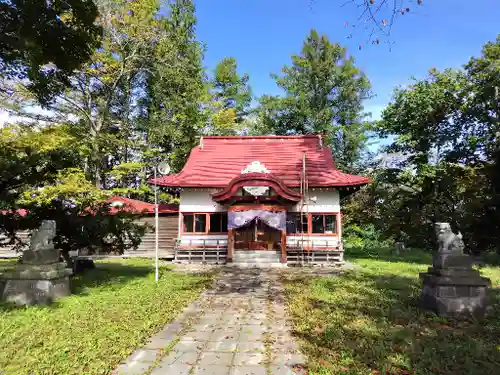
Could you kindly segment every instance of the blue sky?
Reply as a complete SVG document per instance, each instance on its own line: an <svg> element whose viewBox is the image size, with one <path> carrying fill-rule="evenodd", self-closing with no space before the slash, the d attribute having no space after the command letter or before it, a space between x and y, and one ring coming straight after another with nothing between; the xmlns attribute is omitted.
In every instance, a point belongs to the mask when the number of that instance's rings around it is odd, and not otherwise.
<svg viewBox="0 0 500 375"><path fill-rule="evenodd" d="M267 93L274 94L280 93L269 75L271 71L278 73L282 66L290 63L290 55L300 52L302 42L311 28L346 46L355 59L357 64L369 77L375 97L366 103L366 110L372 112L375 118L389 101L394 87L408 82L411 76L424 77L429 68L461 67L472 55L479 55L483 44L490 40L494 40L500 31L500 0L423 0L423 4L418 6L415 0L406 2L411 11L396 20L390 39L380 39L393 44L366 45L359 51L359 45L365 43L369 33L361 28L355 30L353 38L347 40L347 35L354 30L345 26L345 22L354 23L361 11L353 4L340 7L346 0L198 0L196 4L198 20L198 38L206 43L205 65L211 69L225 56L236 57L240 71L249 73L251 86L257 96Z"/></svg>

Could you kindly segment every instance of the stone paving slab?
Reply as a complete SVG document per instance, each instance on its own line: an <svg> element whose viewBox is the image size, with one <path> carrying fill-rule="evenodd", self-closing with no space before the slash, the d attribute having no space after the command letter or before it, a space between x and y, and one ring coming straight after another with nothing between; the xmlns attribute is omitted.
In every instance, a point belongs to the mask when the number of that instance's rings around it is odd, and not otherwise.
<svg viewBox="0 0 500 375"><path fill-rule="evenodd" d="M182 364L171 364L173 365L165 366L159 366L154 368L150 375L168 375L172 374L181 375L190 375L191 372L194 366Z"/></svg>
<svg viewBox="0 0 500 375"><path fill-rule="evenodd" d="M272 375L305 374L305 372L294 372L294 367L300 368L304 365L305 360L291 334L291 328L287 321L283 286L280 282L278 271L270 269L240 269L227 267L222 269L213 287L203 293L197 301L186 308L178 319L153 336L145 346L133 353L114 373L118 375L137 375L147 373L154 375L181 375L185 374L218 375Z"/></svg>
<svg viewBox="0 0 500 375"><path fill-rule="evenodd" d="M231 370L230 375L266 375L267 373L267 368L264 366L256 365L258 366L252 365L254 366L234 366ZM274 373L271 374L274 375Z"/></svg>

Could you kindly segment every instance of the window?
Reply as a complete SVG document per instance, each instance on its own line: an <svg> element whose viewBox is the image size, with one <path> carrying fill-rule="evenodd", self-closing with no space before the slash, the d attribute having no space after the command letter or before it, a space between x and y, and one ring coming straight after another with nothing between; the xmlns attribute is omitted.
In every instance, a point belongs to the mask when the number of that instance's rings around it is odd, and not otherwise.
<svg viewBox="0 0 500 375"><path fill-rule="evenodd" d="M194 215L192 214L183 214L183 232L193 232L193 225Z"/></svg>
<svg viewBox="0 0 500 375"><path fill-rule="evenodd" d="M206 226L207 222L206 218L206 214L196 214L194 215L195 221L195 232L206 232Z"/></svg>
<svg viewBox="0 0 500 375"><path fill-rule="evenodd" d="M336 226L337 220L336 215L326 215L324 216L325 222L325 229L324 233L329 234L337 233L336 232Z"/></svg>
<svg viewBox="0 0 500 375"><path fill-rule="evenodd" d="M227 231L227 215L226 211L221 213L214 213L210 214L210 224L209 233L226 233Z"/></svg>
<svg viewBox="0 0 500 375"><path fill-rule="evenodd" d="M206 233L206 214L183 214L183 232L190 233Z"/></svg>
<svg viewBox="0 0 500 375"><path fill-rule="evenodd" d="M220 212L218 213L190 213L182 214L183 220L183 233L226 233L228 224L227 219L227 212Z"/></svg>
<svg viewBox="0 0 500 375"><path fill-rule="evenodd" d="M287 213L286 224L287 233L289 234L293 234L297 232L297 225L296 227L297 222L296 220L297 214L293 213Z"/></svg>
<svg viewBox="0 0 500 375"><path fill-rule="evenodd" d="M337 232L336 223L336 215L332 214L311 214L312 228L312 233L321 234L334 234Z"/></svg>
<svg viewBox="0 0 500 375"><path fill-rule="evenodd" d="M300 233L308 233L308 219L307 215L303 215L303 219L301 223L300 214L298 213L288 213L287 216L287 233L291 234Z"/></svg>

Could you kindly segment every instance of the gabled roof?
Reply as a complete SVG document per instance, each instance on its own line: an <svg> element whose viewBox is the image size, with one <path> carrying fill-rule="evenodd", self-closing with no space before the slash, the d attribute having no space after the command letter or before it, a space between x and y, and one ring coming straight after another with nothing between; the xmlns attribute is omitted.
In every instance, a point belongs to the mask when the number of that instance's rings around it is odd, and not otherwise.
<svg viewBox="0 0 500 375"><path fill-rule="evenodd" d="M22 217L26 216L28 213L28 211L24 209L18 209L14 211L12 210L2 210L0 211L1 215L14 214L16 214Z"/></svg>
<svg viewBox="0 0 500 375"><path fill-rule="evenodd" d="M232 179L242 174L243 170L253 162L258 161L274 176L280 179L289 187L299 187L302 168L303 153L306 152L306 170L308 181L310 187L351 186L367 184L370 180L365 177L350 175L342 172L336 168L330 148L322 146L320 135L307 135L305 136L259 136L203 137L199 145L193 149L184 167L180 173L162 177L149 181L158 185L176 187L226 187Z"/></svg>
<svg viewBox="0 0 500 375"><path fill-rule="evenodd" d="M119 196L114 196L105 200L106 203L110 203L111 205L110 213L114 214L121 209L131 212L149 214L155 212L155 205L151 203L146 202L128 198ZM158 204L158 213L175 213L179 212L179 205L175 204ZM5 215L15 213L23 217L27 215L28 211L25 209L17 209L16 211L8 210L1 210L0 213L1 215Z"/></svg>
<svg viewBox="0 0 500 375"><path fill-rule="evenodd" d="M146 202L119 196L113 196L105 201L112 204L116 203L120 203L124 204L119 206L123 208L123 209L132 211L138 213L155 213L155 205L151 203ZM178 213L179 209L178 205L174 204L158 204L158 213ZM113 208L110 212L114 213ZM118 210L116 208L115 212Z"/></svg>

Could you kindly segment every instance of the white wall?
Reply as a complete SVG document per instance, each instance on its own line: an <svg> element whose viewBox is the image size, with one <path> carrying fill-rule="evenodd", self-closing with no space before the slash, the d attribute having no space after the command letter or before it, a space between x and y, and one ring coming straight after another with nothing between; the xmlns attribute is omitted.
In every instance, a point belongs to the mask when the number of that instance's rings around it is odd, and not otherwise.
<svg viewBox="0 0 500 375"><path fill-rule="evenodd" d="M202 246L203 244L216 246L218 242L221 245L227 245L228 235L187 235L185 234L181 236L181 245L190 246Z"/></svg>
<svg viewBox="0 0 500 375"><path fill-rule="evenodd" d="M204 189L203 191L186 189L181 192L180 197L180 201L179 208L180 212L210 212L227 211L226 207L220 205L212 200L211 195L213 193L217 190L214 189L210 190Z"/></svg>
<svg viewBox="0 0 500 375"><path fill-rule="evenodd" d="M314 190L310 188L308 193L310 201L308 205L304 207L304 212L340 212L340 196L338 190L334 189L327 189L325 192L325 189L319 190L316 187ZM300 204L298 204L293 206L290 210L290 212L296 212L300 211ZM316 198L315 202L311 202L311 198Z"/></svg>
<svg viewBox="0 0 500 375"><path fill-rule="evenodd" d="M297 235L292 236L287 236L287 244L292 245L300 245L303 239L304 243L304 246L311 246L311 242L315 246L331 246L335 247L339 245L339 236L318 236L310 235L312 236L303 235L305 236Z"/></svg>
<svg viewBox="0 0 500 375"><path fill-rule="evenodd" d="M214 212L227 211L227 207L220 205L212 200L211 195L216 189L206 190L198 190L186 189L180 193L180 203L179 208L180 212ZM309 198L316 197L316 202L310 202L308 209L309 212L340 212L340 198L338 190L334 189L324 189L320 190L316 189L309 189ZM207 240L205 244L216 244L217 240L221 243L227 243L227 235L179 235L181 239L181 244L186 245L192 244L194 246L203 244L203 239ZM323 246L321 245L338 246L339 237L333 236L287 236L287 243L294 244L303 239L306 240L310 239L316 245ZM301 209L298 204L290 208L290 212L297 212ZM181 218L179 217L179 225Z"/></svg>
<svg viewBox="0 0 500 375"><path fill-rule="evenodd" d="M227 211L226 207L220 205L212 200L211 195L217 190L202 190L204 191L186 189L180 193L180 203L179 208L180 212L210 212ZM334 189L326 189L318 190L318 188L309 189L309 198L313 198L316 197L316 202L309 202L309 204L307 208L309 212L340 212L340 198L338 190ZM300 205L296 203L290 210L290 212L296 212L300 210Z"/></svg>

